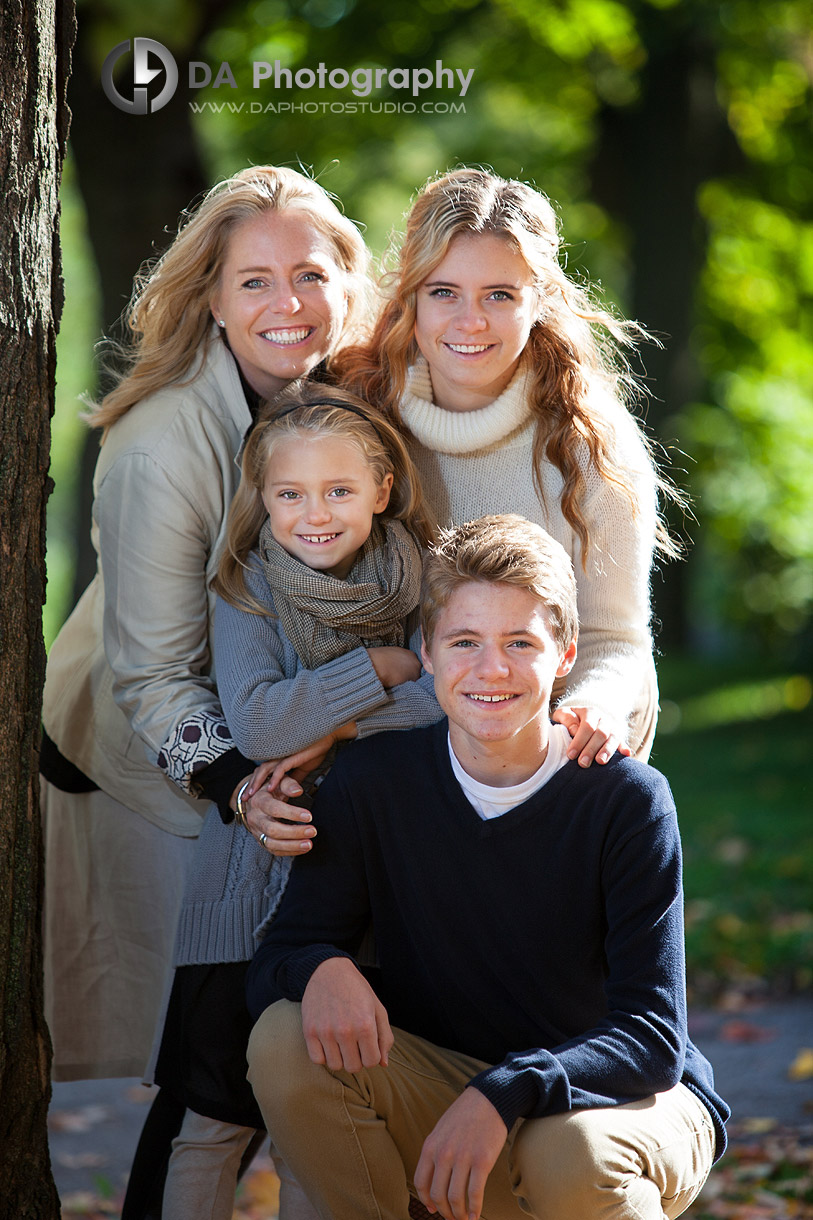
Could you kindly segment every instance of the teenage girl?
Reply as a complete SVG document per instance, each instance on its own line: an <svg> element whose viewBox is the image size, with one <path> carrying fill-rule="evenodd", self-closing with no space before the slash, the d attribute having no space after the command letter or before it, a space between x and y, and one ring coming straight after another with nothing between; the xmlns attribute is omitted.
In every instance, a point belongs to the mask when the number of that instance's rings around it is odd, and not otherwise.
<svg viewBox="0 0 813 1220"><path fill-rule="evenodd" d="M432 533L414 468L396 428L365 403L341 391L307 383L276 398L269 419L254 426L243 453L241 483L230 510L226 547L214 584L217 594L214 651L219 695L235 744L248 758L280 759L314 743L313 766L340 740L435 722L440 716L430 676L421 677L417 621L422 551ZM245 819L253 790L247 783L239 795L237 820L226 826L214 810L203 826L193 878L185 893L177 939L175 976L156 1072L156 1081L188 1107L170 1160L162 1213L165 1220L230 1220L240 1161L263 1121L245 1078L245 1051L251 1024L243 999L243 972L280 900L293 855L319 848L308 810L291 804L288 823L277 820L269 832L249 830ZM278 1166L283 1185L280 1216L285 1220L315 1215L283 1165Z"/></svg>
<svg viewBox="0 0 813 1220"><path fill-rule="evenodd" d="M637 393L622 353L643 332L635 324L618 321L567 275L559 261L560 238L556 215L547 198L532 187L479 169L459 169L429 183L412 204L397 268L389 279L388 299L368 347L347 350L337 367L338 376L405 428L427 500L441 526L453 526L494 513L516 513L541 525L566 548L578 577L579 656L568 678L556 683L554 720L566 724L572 736L568 756L584 766L606 762L617 747L646 761L654 737L658 705L650 626L650 577L654 550L671 557L678 552L658 517L658 491L680 498L657 471L648 442L628 406Z"/></svg>

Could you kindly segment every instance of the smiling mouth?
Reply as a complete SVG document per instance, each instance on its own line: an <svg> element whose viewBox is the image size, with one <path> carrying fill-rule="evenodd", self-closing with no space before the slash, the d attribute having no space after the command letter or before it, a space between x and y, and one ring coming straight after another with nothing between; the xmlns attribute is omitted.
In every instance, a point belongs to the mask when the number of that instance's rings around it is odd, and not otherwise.
<svg viewBox="0 0 813 1220"><path fill-rule="evenodd" d="M468 355L475 355L493 348L495 345L490 343L484 344L458 344L447 342L444 345L449 349L457 354Z"/></svg>
<svg viewBox="0 0 813 1220"><path fill-rule="evenodd" d="M334 534L322 535L299 535L300 540L312 544L320 545L334 540L340 536L339 532Z"/></svg>
<svg viewBox="0 0 813 1220"><path fill-rule="evenodd" d="M296 329L270 330L260 332L260 336L265 340L283 346L291 346L301 342L309 337L314 331L315 327L301 327Z"/></svg>
<svg viewBox="0 0 813 1220"><path fill-rule="evenodd" d="M477 702L490 704L499 703L510 701L518 697L516 694L482 694L468 693L466 697Z"/></svg>

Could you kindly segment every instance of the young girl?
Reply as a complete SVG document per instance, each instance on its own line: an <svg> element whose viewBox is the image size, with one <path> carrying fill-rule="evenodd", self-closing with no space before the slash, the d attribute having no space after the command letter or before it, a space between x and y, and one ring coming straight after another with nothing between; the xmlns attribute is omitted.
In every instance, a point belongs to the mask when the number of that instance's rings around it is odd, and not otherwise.
<svg viewBox="0 0 813 1220"><path fill-rule="evenodd" d="M341 391L306 383L276 399L270 417L253 428L243 454L241 483L230 512L226 548L214 583L218 594L214 646L219 696L235 743L244 755L258 759L282 758L320 739L317 755L339 740L434 722L440 715L429 676L420 679L417 618L422 551L431 533L415 470L395 428L365 403ZM164 1220L230 1220L240 1161L262 1120L246 1080L245 1049L251 1025L243 1000L244 970L280 899L294 854L319 848L307 809L290 807L291 824L277 822L273 835L248 833L245 814L252 804L245 785L238 802L239 820L225 826L214 811L203 825L194 875L184 897L176 950L176 971L155 1080L185 1103L188 1112L170 1160L162 1213ZM281 1164L283 1220L315 1214Z"/></svg>
<svg viewBox="0 0 813 1220"><path fill-rule="evenodd" d="M657 473L647 441L626 404L636 390L619 351L644 332L633 324L617 322L567 276L558 262L559 238L556 215L546 197L522 182L504 180L483 170L462 168L427 184L411 208L397 270L391 276L387 303L368 347L348 350L337 366L339 377L409 431L410 447L429 505L441 525L456 525L493 513L515 512L541 525L565 547L577 573L580 628L578 658L568 678L553 689L559 704L553 718L566 724L572 736L569 754L583 765L606 762L616 747L648 758L657 720L657 690L652 653L649 588L653 548L672 556L678 552L658 519L657 490L677 495Z"/></svg>

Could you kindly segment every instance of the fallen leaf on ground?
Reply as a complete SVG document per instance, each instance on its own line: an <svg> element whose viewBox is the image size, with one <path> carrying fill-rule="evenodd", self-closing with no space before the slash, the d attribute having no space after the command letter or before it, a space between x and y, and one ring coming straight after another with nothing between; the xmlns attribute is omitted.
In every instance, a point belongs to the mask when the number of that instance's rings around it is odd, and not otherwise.
<svg viewBox="0 0 813 1220"><path fill-rule="evenodd" d="M77 1154L61 1153L55 1158L57 1163L68 1169L100 1168L108 1164L108 1157L91 1151Z"/></svg>
<svg viewBox="0 0 813 1220"><path fill-rule="evenodd" d="M778 1120L772 1117L751 1117L740 1122L740 1129L745 1133L751 1135L765 1134L775 1129L778 1125Z"/></svg>
<svg viewBox="0 0 813 1220"><path fill-rule="evenodd" d="M233 1218L246 1218L266 1220L277 1216L279 1204L279 1180L275 1172L269 1169L260 1169L248 1172L240 1189Z"/></svg>
<svg viewBox="0 0 813 1220"><path fill-rule="evenodd" d="M776 1036L776 1031L745 1020L731 1020L724 1023L720 1029L720 1038L726 1041L744 1043L755 1043L773 1040Z"/></svg>
<svg viewBox="0 0 813 1220"><path fill-rule="evenodd" d="M124 1097L130 1102L141 1105L144 1104L151 1104L157 1095L157 1090L153 1087L142 1085L136 1085L128 1088L125 1092Z"/></svg>
<svg viewBox="0 0 813 1220"><path fill-rule="evenodd" d="M813 1126L794 1128L781 1127L772 1122L770 1130L755 1132L752 1121L731 1125L729 1149L712 1173L700 1196L685 1214L688 1220L813 1220Z"/></svg>
<svg viewBox="0 0 813 1220"><path fill-rule="evenodd" d="M804 1080L813 1077L813 1048L801 1048L788 1070L788 1078L792 1080Z"/></svg>
<svg viewBox="0 0 813 1220"><path fill-rule="evenodd" d="M104 1217L117 1214L120 1208L120 1202L102 1199L91 1192L82 1191L65 1196L61 1201L61 1214L63 1218L71 1217L75 1220L104 1220Z"/></svg>
<svg viewBox="0 0 813 1220"><path fill-rule="evenodd" d="M108 1107L97 1105L89 1105L75 1111L52 1111L48 1116L48 1127L55 1131L83 1133L99 1123L108 1120L110 1113Z"/></svg>

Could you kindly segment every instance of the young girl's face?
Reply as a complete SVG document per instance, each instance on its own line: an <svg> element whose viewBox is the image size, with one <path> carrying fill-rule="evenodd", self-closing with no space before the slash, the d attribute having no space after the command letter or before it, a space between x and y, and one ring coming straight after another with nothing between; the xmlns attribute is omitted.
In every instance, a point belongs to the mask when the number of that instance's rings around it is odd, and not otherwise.
<svg viewBox="0 0 813 1220"><path fill-rule="evenodd" d="M435 404L448 410L469 411L487 405L500 395L512 379L538 314L537 296L531 273L524 259L506 238L494 234L461 235L452 240L446 255L418 290L415 339L430 367Z"/></svg>
<svg viewBox="0 0 813 1220"><path fill-rule="evenodd" d="M381 484L376 483L370 464L361 449L352 441L328 435L287 437L277 442L267 464L262 496L274 538L287 552L308 566L342 579L348 575L359 551L369 536L374 515L382 512L388 505L393 477L389 472Z"/></svg>

